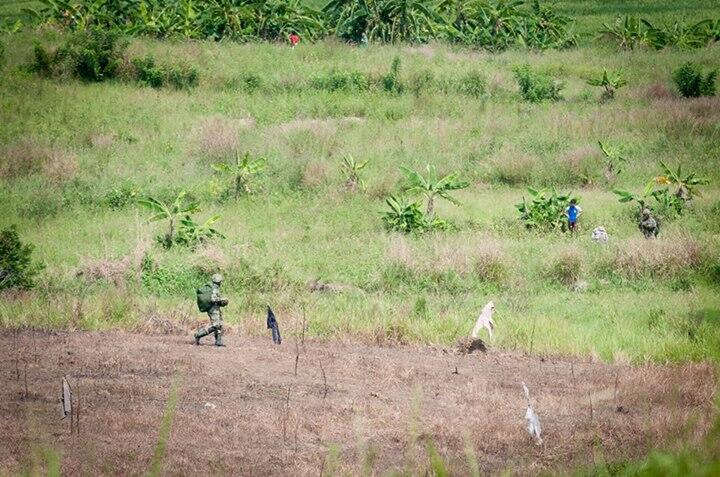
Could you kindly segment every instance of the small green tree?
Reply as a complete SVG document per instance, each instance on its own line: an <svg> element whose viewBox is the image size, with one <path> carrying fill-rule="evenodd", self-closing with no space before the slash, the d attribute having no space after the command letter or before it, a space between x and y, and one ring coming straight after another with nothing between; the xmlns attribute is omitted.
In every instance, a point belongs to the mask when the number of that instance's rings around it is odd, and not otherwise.
<svg viewBox="0 0 720 477"><path fill-rule="evenodd" d="M469 187L469 182L459 180L459 173L453 173L438 179L435 167L429 165L426 167L427 173L426 177L413 170L403 166L400 167L401 171L405 173L408 183L406 188L406 192L412 194L422 194L426 199L426 214L429 220L434 219L434 202L436 197L440 197L456 205L460 203L450 195L451 191L463 189Z"/></svg>
<svg viewBox="0 0 720 477"><path fill-rule="evenodd" d="M263 158L252 158L248 152L241 155L240 152L236 152L234 162L230 164L224 162L211 166L215 171L225 176L231 177L233 182L231 189L236 200L242 195L252 193L252 182L255 176L261 172L266 167L266 160Z"/></svg>
<svg viewBox="0 0 720 477"><path fill-rule="evenodd" d="M171 248L176 241L176 224L181 216L191 214L199 210L199 203L192 201L186 202L187 191L181 191L172 203L166 203L154 197L146 197L138 199L138 203L149 209L153 214L148 221L168 220L168 232L163 236L158 236L157 241L166 248Z"/></svg>
<svg viewBox="0 0 720 477"><path fill-rule="evenodd" d="M604 67L602 76L595 78L589 78L586 83L592 86L603 87L604 89L601 98L602 101L606 101L614 99L616 90L626 85L627 81L617 72L608 73L608 72Z"/></svg>
<svg viewBox="0 0 720 477"><path fill-rule="evenodd" d="M0 290L10 288L29 289L35 285L34 278L44 267L42 264L33 262L31 256L35 246L28 244L23 244L20 239L15 226L14 225L5 229L0 232Z"/></svg>
<svg viewBox="0 0 720 477"><path fill-rule="evenodd" d="M365 183L360 174L362 170L366 167L369 161L359 162L355 160L353 156L349 154L343 157L343 162L341 166L341 171L345 178L345 186L352 191L356 191L358 187L363 191L365 188Z"/></svg>

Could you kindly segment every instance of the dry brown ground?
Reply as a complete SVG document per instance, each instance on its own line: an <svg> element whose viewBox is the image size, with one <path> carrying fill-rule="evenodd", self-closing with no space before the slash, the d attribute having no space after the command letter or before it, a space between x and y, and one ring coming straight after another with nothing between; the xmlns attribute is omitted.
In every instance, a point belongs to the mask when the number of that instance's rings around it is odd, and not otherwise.
<svg viewBox="0 0 720 477"><path fill-rule="evenodd" d="M64 475L143 474L150 466L166 402L176 371L181 379L178 404L164 462L164 474L315 475L345 472L383 475L395 469L420 474L427 468L427 445L432 442L457 476L470 473L465 448L469 442L483 475L510 469L520 475L593 463L593 459L635 458L653 447L699 437L709 424L716 381L715 367L709 364L631 367L550 357L542 358L493 351L460 356L451 350L425 347L380 347L354 343L306 342L294 374L296 346L292 339L277 347L268 339L228 337L228 348L192 347L185 335L152 336L120 333L25 333L16 337L9 331L0 338L0 473L15 474L28 466L32 448L47 446L59 452ZM70 436L67 420L60 420L58 399L63 374L81 391L81 434ZM534 446L524 427L525 402L520 383L526 381L544 429L545 444ZM24 396L26 362L28 395Z"/></svg>

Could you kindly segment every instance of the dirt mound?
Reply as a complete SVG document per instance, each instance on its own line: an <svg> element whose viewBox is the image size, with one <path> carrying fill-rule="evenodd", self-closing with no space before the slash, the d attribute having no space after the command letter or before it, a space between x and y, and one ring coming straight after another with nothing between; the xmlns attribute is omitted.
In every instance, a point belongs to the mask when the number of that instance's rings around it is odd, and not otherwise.
<svg viewBox="0 0 720 477"><path fill-rule="evenodd" d="M508 468L521 475L591 463L599 451L606 460L634 458L651 448L704 434L710 422L716 378L712 364L633 367L547 357L540 359L490 350L468 354L428 347L375 347L352 343L312 342L296 345L291 336L279 347L268 339L228 337L227 348L192 346L190 336L111 333L60 333L50 334L5 332L0 339L0 413L0 469L13 475L30 462L32 449L45 445L59 453L63 474L141 474L149 470L170 388L176 375L180 380L179 397L163 466L166 474L319 475L323 473L384 474L394 469L420 475L427 469L429 445L434 446L456 476L469 474L466 444L474 451L481 474L497 474ZM81 434L70 436L68 421L59 419L59 399L63 374L81 395ZM525 401L521 383L526 381L543 428L544 445L536 447L525 428ZM689 421L696 432L687 433Z"/></svg>

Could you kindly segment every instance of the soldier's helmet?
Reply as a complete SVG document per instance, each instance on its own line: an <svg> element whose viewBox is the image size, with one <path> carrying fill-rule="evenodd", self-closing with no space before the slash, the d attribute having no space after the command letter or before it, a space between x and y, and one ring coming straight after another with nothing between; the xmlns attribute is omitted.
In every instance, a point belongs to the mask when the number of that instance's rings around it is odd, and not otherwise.
<svg viewBox="0 0 720 477"><path fill-rule="evenodd" d="M642 216L645 217L649 217L650 213L650 210L647 208L643 208L641 212Z"/></svg>
<svg viewBox="0 0 720 477"><path fill-rule="evenodd" d="M223 278L220 274L214 274L211 279L213 283L218 284L219 284L222 282Z"/></svg>

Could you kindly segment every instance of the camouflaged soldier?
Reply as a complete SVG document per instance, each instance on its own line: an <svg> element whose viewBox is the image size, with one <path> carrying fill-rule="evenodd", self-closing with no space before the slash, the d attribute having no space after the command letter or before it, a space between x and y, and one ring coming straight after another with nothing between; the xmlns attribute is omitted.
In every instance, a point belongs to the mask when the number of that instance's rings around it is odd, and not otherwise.
<svg viewBox="0 0 720 477"><path fill-rule="evenodd" d="M653 239L657 237L659 233L659 225L657 221L651 214L650 210L647 208L643 208L641 212L641 217L639 227L641 231L646 239Z"/></svg>
<svg viewBox="0 0 720 477"><path fill-rule="evenodd" d="M221 307L228 305L228 300L221 297L220 292L220 285L222 281L222 277L219 273L212 276L212 289L210 301L211 305L207 312L210 320L210 326L200 329L194 336L196 345L199 345L201 338L210 334L214 334L215 342L215 346L225 346L222 340L222 336L223 332L222 327L223 323Z"/></svg>

